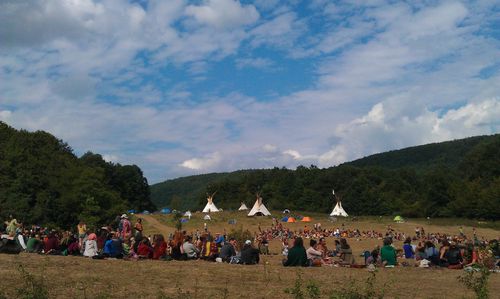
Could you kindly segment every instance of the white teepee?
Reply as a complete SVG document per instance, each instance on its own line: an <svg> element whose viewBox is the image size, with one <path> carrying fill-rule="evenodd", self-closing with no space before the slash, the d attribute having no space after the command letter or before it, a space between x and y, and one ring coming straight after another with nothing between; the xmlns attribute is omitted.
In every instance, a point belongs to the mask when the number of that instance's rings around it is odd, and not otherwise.
<svg viewBox="0 0 500 299"><path fill-rule="evenodd" d="M271 215L271 214L265 206L262 201L262 196L261 198L260 194L257 194L257 198L255 203L253 207L249 213L248 216L254 216L259 215L267 216Z"/></svg>
<svg viewBox="0 0 500 299"><path fill-rule="evenodd" d="M215 205L213 202L213 196L214 196L216 192L215 192L210 196L209 197L207 193L207 204L203 210L203 213L215 212L219 212L219 210Z"/></svg>
<svg viewBox="0 0 500 299"><path fill-rule="evenodd" d="M348 215L344 209L343 209L340 198L339 197L338 199L336 195L335 197L334 189L332 192L335 198L337 198L337 201L336 205L330 215L331 216L337 216L348 217Z"/></svg>
<svg viewBox="0 0 500 299"><path fill-rule="evenodd" d="M240 208L239 207L238 211L248 210L248 209L244 202L242 202Z"/></svg>

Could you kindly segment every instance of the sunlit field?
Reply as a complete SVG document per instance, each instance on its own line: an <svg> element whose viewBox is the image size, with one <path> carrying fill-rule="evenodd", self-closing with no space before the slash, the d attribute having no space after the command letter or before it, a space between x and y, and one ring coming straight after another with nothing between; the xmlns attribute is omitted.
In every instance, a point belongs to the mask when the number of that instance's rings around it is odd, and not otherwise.
<svg viewBox="0 0 500 299"><path fill-rule="evenodd" d="M59 298L232 298L237 297L260 298L294 298L284 290L293 287L298 277L304 286L311 283L318 287L322 298L328 298L332 291L356 281L360 283L372 275L366 269L344 268L327 266L311 268L285 268L281 266L281 242L273 239L270 243L270 256L262 256L260 265L253 266L233 265L200 261L155 261L93 260L81 257L46 256L34 254L0 255L3 292L9 298L16 298L27 279L22 277L22 269L33 275L33 279L47 287L50 297ZM457 277L463 274L463 270L434 269L407 267L398 267L391 269L380 268L376 273L375 289L384 290L386 298L472 298L473 294L458 282ZM321 223L323 228L335 228L343 225L347 228L385 232L389 224L397 231L413 235L415 226L423 226L427 232L438 232L458 235L460 220L408 220L404 223L395 223L389 218L359 218L355 221L347 220L330 221L326 215L306 213L301 215L312 217L312 222L283 223L294 230L303 229L305 225L311 227L315 223ZM229 233L232 229L241 227L252 232L271 227L272 217L246 217L245 212L222 212L212 214L212 221L203 220L203 213L194 213L190 221L183 224L183 229L189 232L197 230L203 231L204 222L211 233ZM173 215L135 215L145 219L145 235L161 233L167 236L175 230ZM383 241L376 239L351 239L347 239L352 247L358 263L364 263L360 254L365 250L371 250ZM490 239L499 237L500 230L484 226L495 227L496 223L479 223L476 227L478 236ZM500 276L494 273L490 276L489 287L492 298L500 298ZM467 235L472 234L472 226L477 222L463 221L463 228ZM230 219L236 219L236 225L227 224ZM273 211L273 215L282 218L281 212ZM333 238L328 238L328 245L333 247ZM402 242L396 242L395 247L402 247Z"/></svg>

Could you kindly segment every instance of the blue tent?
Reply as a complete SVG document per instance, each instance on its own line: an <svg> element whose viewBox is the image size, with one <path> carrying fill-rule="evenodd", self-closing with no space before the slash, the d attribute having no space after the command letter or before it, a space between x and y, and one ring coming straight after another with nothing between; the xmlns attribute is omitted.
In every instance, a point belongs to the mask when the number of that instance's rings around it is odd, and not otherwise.
<svg viewBox="0 0 500 299"><path fill-rule="evenodd" d="M148 215L151 213L147 210L145 210L144 209L143 214Z"/></svg>
<svg viewBox="0 0 500 299"><path fill-rule="evenodd" d="M171 212L172 211L168 208L163 208L161 211L162 214L170 214Z"/></svg>
<svg viewBox="0 0 500 299"><path fill-rule="evenodd" d="M289 217L286 216L282 218L281 221L283 222L287 222Z"/></svg>
<svg viewBox="0 0 500 299"><path fill-rule="evenodd" d="M183 223L185 223L189 221L187 218L181 218L180 222Z"/></svg>
<svg viewBox="0 0 500 299"><path fill-rule="evenodd" d="M136 212L136 210L132 209L130 210L128 210L127 213L130 214L135 214Z"/></svg>

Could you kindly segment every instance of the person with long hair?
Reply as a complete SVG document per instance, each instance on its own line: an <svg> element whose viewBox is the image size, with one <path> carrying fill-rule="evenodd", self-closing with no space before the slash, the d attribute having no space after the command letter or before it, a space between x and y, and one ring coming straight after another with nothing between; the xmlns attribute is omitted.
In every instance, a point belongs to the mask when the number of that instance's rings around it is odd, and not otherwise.
<svg viewBox="0 0 500 299"><path fill-rule="evenodd" d="M171 242L171 255L173 259L178 260L185 260L186 256L183 251L182 247L184 240L184 235L182 232L178 231L176 233L175 231L173 238Z"/></svg>
<svg viewBox="0 0 500 299"><path fill-rule="evenodd" d="M155 235L153 239L153 259L157 260L165 256L166 255L167 247L167 243L166 243L163 235L161 234L157 234L159 235Z"/></svg>
<svg viewBox="0 0 500 299"><path fill-rule="evenodd" d="M356 262L354 262L354 257L352 253L352 250L350 246L345 238L341 238L340 241L340 248L339 252L340 264L345 265L352 265Z"/></svg>
<svg viewBox="0 0 500 299"><path fill-rule="evenodd" d="M285 267L294 266L304 266L302 267L308 266L309 263L307 258L306 249L305 250L303 243L303 239L300 237L296 237L298 238L295 238L293 247L288 251L288 255L286 260L283 260L283 264Z"/></svg>

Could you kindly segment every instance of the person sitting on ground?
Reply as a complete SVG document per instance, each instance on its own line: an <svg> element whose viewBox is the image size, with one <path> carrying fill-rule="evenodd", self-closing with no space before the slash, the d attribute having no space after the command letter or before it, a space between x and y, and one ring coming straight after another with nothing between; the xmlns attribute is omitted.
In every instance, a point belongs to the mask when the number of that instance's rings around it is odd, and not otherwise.
<svg viewBox="0 0 500 299"><path fill-rule="evenodd" d="M385 238L383 241L383 246L380 251L381 257L382 262L384 266L395 266L397 263L397 256L395 248L391 245L392 243L390 238Z"/></svg>
<svg viewBox="0 0 500 299"><path fill-rule="evenodd" d="M409 237L407 237L404 243L403 247L404 255L406 259L412 259L415 257L415 253L413 248L411 244L411 238Z"/></svg>
<svg viewBox="0 0 500 299"><path fill-rule="evenodd" d="M218 250L216 242L213 241L213 237L209 234L204 237L205 240L202 246L201 257L203 259L211 261L215 261L218 256Z"/></svg>
<svg viewBox="0 0 500 299"><path fill-rule="evenodd" d="M318 243L318 250L322 252L322 256L323 260L328 260L331 255L326 244L326 240L324 237L320 237Z"/></svg>
<svg viewBox="0 0 500 299"><path fill-rule="evenodd" d="M84 248L83 256L90 257L97 256L98 254L97 243L96 241L97 237L95 233L92 233L88 235L87 239L84 244L85 250Z"/></svg>
<svg viewBox="0 0 500 299"><path fill-rule="evenodd" d="M450 244L447 239L443 239L441 242L441 246L439 250L439 265L442 267L446 267L448 266L448 262L446 258L447 256L447 252L449 249Z"/></svg>
<svg viewBox="0 0 500 299"><path fill-rule="evenodd" d="M296 237L298 238L295 238L293 247L289 249L287 259L283 260L283 264L285 267L292 266L301 266L305 267L309 265L308 264L307 254L303 244L303 241L301 237Z"/></svg>
<svg viewBox="0 0 500 299"><path fill-rule="evenodd" d="M377 247L376 249L372 250L370 254L370 256L368 256L365 262L366 266L370 265L371 264L376 265L374 266L379 266L381 263L379 253L379 251Z"/></svg>
<svg viewBox="0 0 500 299"><path fill-rule="evenodd" d="M241 251L241 263L247 265L251 265L258 264L260 260L259 254L259 250L253 247L252 245L252 241L250 240L246 240L244 245Z"/></svg>
<svg viewBox="0 0 500 299"><path fill-rule="evenodd" d="M148 238L142 238L138 247L138 249L136 253L139 258L142 259L148 259L152 258L153 254L153 249Z"/></svg>
<svg viewBox="0 0 500 299"><path fill-rule="evenodd" d="M439 265L439 252L435 247L434 243L432 241L428 240L425 244L425 259L429 260L433 265Z"/></svg>
<svg viewBox="0 0 500 299"><path fill-rule="evenodd" d="M219 257L221 258L223 262L227 262L228 263L230 262L232 257L236 256L236 241L234 238L230 238L228 242L225 242L220 251Z"/></svg>
<svg viewBox="0 0 500 299"><path fill-rule="evenodd" d="M191 241L192 241L192 237L190 236L186 236L185 241L182 246L183 248L183 250L186 255L188 259L195 259L198 257L199 251L194 245Z"/></svg>
<svg viewBox="0 0 500 299"><path fill-rule="evenodd" d="M79 255L82 253L83 253L84 248L80 248L78 239L76 235L70 234L69 238L68 239L67 254L70 255L75 255L73 256ZM86 235L85 239L85 241L87 237Z"/></svg>
<svg viewBox="0 0 500 299"><path fill-rule="evenodd" d="M171 257L175 260L185 260L186 256L182 248L184 236L183 233L178 231L177 233L176 231L171 241L170 248L171 246Z"/></svg>
<svg viewBox="0 0 500 299"><path fill-rule="evenodd" d="M318 250L318 243L316 240L312 239L310 241L310 247L306 250L306 254L309 261L309 265L312 266L320 266L323 264L322 257L322 252Z"/></svg>
<svg viewBox="0 0 500 299"><path fill-rule="evenodd" d="M156 260L166 256L167 247L168 247L163 235L159 234L154 236L153 243L153 259Z"/></svg>
<svg viewBox="0 0 500 299"><path fill-rule="evenodd" d="M424 259L426 259L425 248L426 247L421 244L419 242L419 244L416 249L415 258L416 261L420 261Z"/></svg>
<svg viewBox="0 0 500 299"><path fill-rule="evenodd" d="M40 235L38 234L32 233L30 236L30 237L27 242L27 247L26 251L30 253L41 253L41 252L43 248L43 243L40 239Z"/></svg>
<svg viewBox="0 0 500 299"><path fill-rule="evenodd" d="M113 258L117 258L119 259L123 258L123 246L122 241L120 237L120 233L118 232L111 232L109 240L107 240L104 246L103 253L105 257Z"/></svg>
<svg viewBox="0 0 500 299"><path fill-rule="evenodd" d="M345 238L341 238L340 241L340 250L339 254L340 264L343 265L351 265L355 264L354 256L353 256L351 247L350 246Z"/></svg>
<svg viewBox="0 0 500 299"><path fill-rule="evenodd" d="M53 229L48 235L45 241L44 242L44 250L45 254L50 255L56 255L60 254L59 245L59 241L56 235L56 233Z"/></svg>
<svg viewBox="0 0 500 299"><path fill-rule="evenodd" d="M451 241L448 249L446 253L446 257L445 257L448 264L448 268L451 269L459 269L463 268L463 259L460 248L457 246L456 241Z"/></svg>

